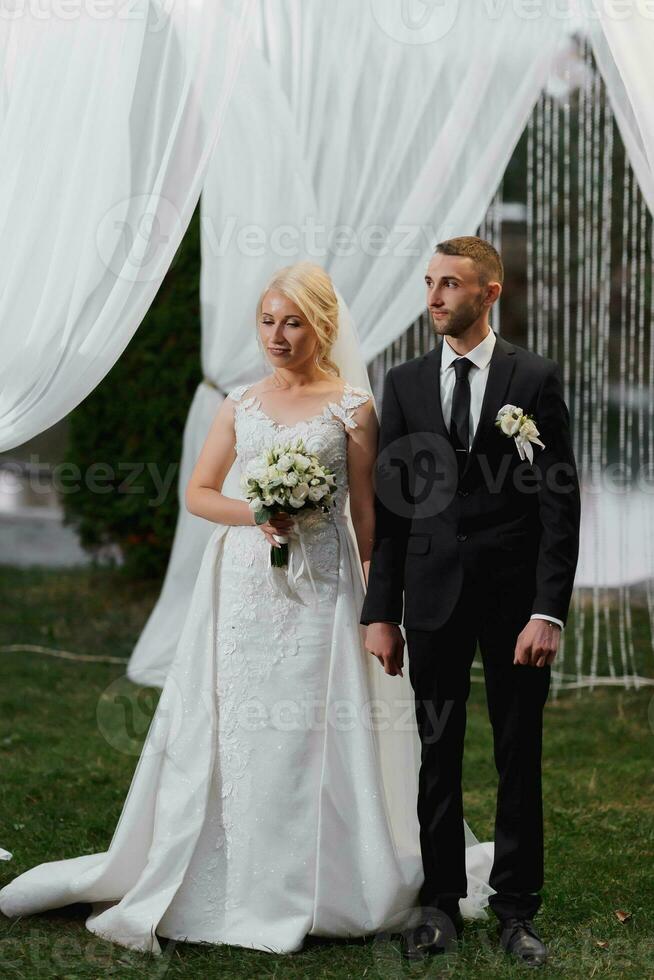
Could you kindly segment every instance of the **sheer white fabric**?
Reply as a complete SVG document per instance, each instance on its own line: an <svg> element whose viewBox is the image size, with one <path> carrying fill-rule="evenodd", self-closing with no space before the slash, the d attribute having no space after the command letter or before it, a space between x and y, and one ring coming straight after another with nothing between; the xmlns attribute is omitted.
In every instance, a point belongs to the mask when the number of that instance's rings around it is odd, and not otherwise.
<svg viewBox="0 0 654 980"><path fill-rule="evenodd" d="M377 0L365 5L339 0L326 6L319 0L291 0L273 4L260 0L259 42L289 103L302 151L301 157L317 201L319 216L328 233L339 226L354 229L355 247L326 253L325 262L352 310L368 362L394 340L424 308L422 273L436 241L443 237L473 233L483 218L546 77L561 37L561 20L551 16L524 17L514 4L471 6L450 0L411 13L395 0ZM378 228L390 230L387 250L365 239Z"/></svg>
<svg viewBox="0 0 654 980"><path fill-rule="evenodd" d="M415 725L407 724L407 705L398 700L397 678L386 677L385 703L389 711L381 717L370 710L369 663L359 619L363 591L358 553L347 526L347 431L356 427L355 411L370 398L367 391L347 385L339 402L328 405L322 413L288 426L273 421L245 385L233 390L238 469L277 442L298 437L335 472L337 489L335 511L298 514L320 602L317 610L275 590L268 579L269 544L255 526L217 526L207 544L179 644L108 852L42 864L20 875L0 891L0 912L13 917L81 901L94 904L86 928L98 935L131 948L160 953L157 936L245 946L282 953L301 949L306 935L343 936L374 934L409 922L423 876L416 813ZM467 831L469 894L461 909L466 916L485 916L492 847L478 844ZM378 728L390 724L397 765L381 767Z"/></svg>
<svg viewBox="0 0 654 980"><path fill-rule="evenodd" d="M635 4L627 17L611 15L605 4L590 4L590 0L582 0L587 17L583 26L590 37L598 67L607 87L609 97L629 159L650 211L654 214L654 102L652 98L652 57L654 50L654 21L651 16L645 16ZM591 9L597 11L594 17L591 13Z"/></svg>
<svg viewBox="0 0 654 980"><path fill-rule="evenodd" d="M173 5L157 0L137 0L130 4L87 1L63 17L60 4L47 0L38 4L19 4L13 18L7 11L0 20L0 259L3 286L0 292L0 450L16 447L62 418L92 391L120 356L145 314L171 262L196 205L212 149L218 137L249 27L252 0L177 0Z"/></svg>
<svg viewBox="0 0 654 980"><path fill-rule="evenodd" d="M332 275L354 317L366 361L398 337L420 312L424 303L423 271L434 243L446 235L473 233L486 210L545 79L562 30L560 20L519 18L508 4L495 17L450 1L429 9L442 22L432 43L407 43L394 18L401 5L392 0L354 5L348 0L259 0L254 32L258 47L247 50L220 143L214 153L202 196L202 372L219 390L202 383L195 395L186 424L180 479L180 515L162 593L131 656L128 675L137 682L160 685L173 654L210 525L185 511L184 486L222 394L237 384L255 381L267 370L257 346L254 311L260 289L277 268L305 258L321 263ZM373 244L378 226L389 230L388 255ZM345 245L338 245L338 228L352 229L343 232Z"/></svg>
<svg viewBox="0 0 654 980"><path fill-rule="evenodd" d="M241 240L233 229L227 245L223 240L223 228L261 227L264 233L300 221L303 214L311 213L311 194L295 164L294 135L287 105L259 51L251 45L245 52L239 76L202 195L202 263L201 286L202 331L202 368L206 380L197 387L186 421L178 486L180 509L169 563L160 595L129 660L128 675L134 682L161 687L175 650L205 544L214 529L211 523L189 513L184 503L187 484L212 420L226 392L240 384L257 380L268 370L256 342L255 308L259 293L275 268L288 262L272 257L266 247L257 254L244 256Z"/></svg>

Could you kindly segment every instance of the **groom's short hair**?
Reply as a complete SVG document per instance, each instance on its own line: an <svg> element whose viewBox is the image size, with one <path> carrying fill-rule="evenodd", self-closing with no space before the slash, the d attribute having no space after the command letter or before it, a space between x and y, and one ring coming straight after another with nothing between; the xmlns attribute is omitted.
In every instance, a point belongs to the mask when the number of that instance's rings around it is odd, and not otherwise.
<svg viewBox="0 0 654 980"><path fill-rule="evenodd" d="M434 253L468 257L474 262L478 269L480 281L482 285L492 281L496 281L503 285L504 273L503 264L499 253L491 243L481 238L474 236L462 236L449 239L439 243L435 246Z"/></svg>

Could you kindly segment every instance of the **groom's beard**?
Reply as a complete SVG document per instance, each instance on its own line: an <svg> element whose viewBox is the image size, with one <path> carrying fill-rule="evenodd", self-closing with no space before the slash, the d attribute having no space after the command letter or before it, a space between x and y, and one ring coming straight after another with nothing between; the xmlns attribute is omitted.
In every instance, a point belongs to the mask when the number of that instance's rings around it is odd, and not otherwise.
<svg viewBox="0 0 654 980"><path fill-rule="evenodd" d="M456 337L460 336L474 323L480 318L483 312L483 300L473 301L461 306L455 311L451 311L448 316L442 316L435 319L432 315L432 323L435 331L438 336L448 335Z"/></svg>

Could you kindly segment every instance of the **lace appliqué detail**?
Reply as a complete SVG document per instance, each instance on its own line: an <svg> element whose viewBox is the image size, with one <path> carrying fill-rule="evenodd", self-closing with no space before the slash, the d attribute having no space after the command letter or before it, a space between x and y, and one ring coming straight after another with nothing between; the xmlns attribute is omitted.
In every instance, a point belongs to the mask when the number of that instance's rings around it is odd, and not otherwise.
<svg viewBox="0 0 654 980"><path fill-rule="evenodd" d="M239 409L248 410L260 420L279 430L303 429L310 427L313 423L321 420L329 422L335 418L341 421L346 428L353 429L358 426L352 417L355 410L370 399L370 394L363 389L352 386L347 382L340 402L330 402L326 404L321 412L307 419L298 421L290 424L278 422L266 414L262 407L260 399L254 395L242 400L244 393L248 390L248 386L241 386L230 393L230 397L239 404Z"/></svg>
<svg viewBox="0 0 654 980"><path fill-rule="evenodd" d="M352 416L358 407L367 402L370 398L370 394L362 389L353 387L348 384L341 399L340 403L330 403L327 407L335 416L341 420L346 428L351 429L355 429L357 425Z"/></svg>
<svg viewBox="0 0 654 980"><path fill-rule="evenodd" d="M236 402L240 401L243 395L248 389L251 386L247 385L238 386L227 393L227 397Z"/></svg>

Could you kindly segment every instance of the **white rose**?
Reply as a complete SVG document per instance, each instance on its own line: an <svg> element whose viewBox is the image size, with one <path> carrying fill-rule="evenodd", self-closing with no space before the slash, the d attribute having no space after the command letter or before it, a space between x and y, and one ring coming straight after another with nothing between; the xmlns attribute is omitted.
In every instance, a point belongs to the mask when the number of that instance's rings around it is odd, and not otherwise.
<svg viewBox="0 0 654 980"><path fill-rule="evenodd" d="M293 464L293 460L291 456L287 452L280 457L277 463L277 469L283 473L288 472L291 468Z"/></svg>
<svg viewBox="0 0 654 980"><path fill-rule="evenodd" d="M250 464L247 470L246 477L258 481L266 478L268 470L267 466L256 460Z"/></svg>
<svg viewBox="0 0 654 980"><path fill-rule="evenodd" d="M327 486L321 485L323 486L312 487L309 491L309 499L315 502L320 501L325 495L328 491Z"/></svg>
<svg viewBox="0 0 654 980"><path fill-rule="evenodd" d="M264 505L264 501L258 497L254 497L249 503L250 508L253 512L257 512L262 509Z"/></svg>
<svg viewBox="0 0 654 980"><path fill-rule="evenodd" d="M288 472L284 477L283 482L285 486L292 487L298 485L299 479L297 473L293 472Z"/></svg>
<svg viewBox="0 0 654 980"><path fill-rule="evenodd" d="M268 494L263 497L263 502L265 506L270 506L273 504L274 500L273 496L269 494Z"/></svg>
<svg viewBox="0 0 654 980"><path fill-rule="evenodd" d="M294 456L294 463L296 467L300 472L304 472L310 467L311 463L310 459L302 453L295 453Z"/></svg>
<svg viewBox="0 0 654 980"><path fill-rule="evenodd" d="M500 424L501 431L508 436L516 436L520 428L520 423L521 415L516 418L512 413L506 413L501 417Z"/></svg>

